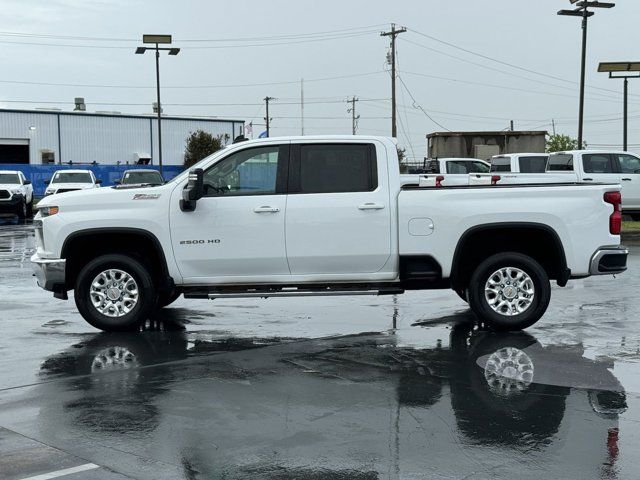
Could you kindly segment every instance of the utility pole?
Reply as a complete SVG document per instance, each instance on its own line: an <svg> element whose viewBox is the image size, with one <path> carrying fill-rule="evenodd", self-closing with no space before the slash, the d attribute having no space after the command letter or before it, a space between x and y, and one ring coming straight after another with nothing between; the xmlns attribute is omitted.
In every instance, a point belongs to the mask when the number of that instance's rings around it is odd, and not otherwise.
<svg viewBox="0 0 640 480"><path fill-rule="evenodd" d="M270 119L271 121L269 114L269 103L271 100L275 100L275 98L274 97L266 96L263 100L265 101L266 109L266 114L265 118L266 126L266 131L267 137L270 137Z"/></svg>
<svg viewBox="0 0 640 480"><path fill-rule="evenodd" d="M514 122L512 119L510 122L510 131L514 131Z"/></svg>
<svg viewBox="0 0 640 480"><path fill-rule="evenodd" d="M555 121L556 120L552 119L552 129L554 137L556 134Z"/></svg>
<svg viewBox="0 0 640 480"><path fill-rule="evenodd" d="M304 136L304 79L301 79L301 130L301 135Z"/></svg>
<svg viewBox="0 0 640 480"><path fill-rule="evenodd" d="M351 108L348 108L347 112L352 114L352 135L356 135L357 129L357 123L360 117L360 115L356 115L356 103L358 100L358 98L354 96L354 97L346 102L351 104Z"/></svg>
<svg viewBox="0 0 640 480"><path fill-rule="evenodd" d="M396 113L396 38L398 35L407 31L404 27L397 29L395 24L391 24L391 31L387 32L382 32L380 36L387 36L391 37L391 62L392 90L392 137L397 138Z"/></svg>

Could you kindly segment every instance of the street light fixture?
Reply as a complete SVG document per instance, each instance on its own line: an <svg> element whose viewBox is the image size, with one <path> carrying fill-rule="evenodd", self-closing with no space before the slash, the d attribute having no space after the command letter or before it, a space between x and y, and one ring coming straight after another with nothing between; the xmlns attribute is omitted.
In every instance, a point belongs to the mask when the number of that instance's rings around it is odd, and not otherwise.
<svg viewBox="0 0 640 480"><path fill-rule="evenodd" d="M588 1L570 0L570 3L578 6L573 10L561 10L556 13L562 16L576 16L582 18L582 41L581 64L580 94L579 107L578 134L578 142L579 148L583 148L583 131L584 109L585 81L586 48L587 36L587 28L588 18L594 15L594 12L588 10L588 8L612 8L616 4L596 1Z"/></svg>
<svg viewBox="0 0 640 480"><path fill-rule="evenodd" d="M628 78L640 78L640 62L601 62L598 67L598 72L604 72L609 74L609 78L616 79L624 79L624 104L623 127L623 150L627 152L628 144ZM635 74L629 74L633 72L638 72Z"/></svg>
<svg viewBox="0 0 640 480"><path fill-rule="evenodd" d="M156 64L157 108L158 147L158 152L159 168L161 175L163 172L162 147L161 122L161 111L162 113L160 98L160 84L159 63L160 51L167 51L169 55L175 56L180 52L180 48L170 47L160 47L161 44L172 44L172 35L155 35L145 34L143 37L143 43L155 45L151 47L137 47L135 51L136 54L143 54L148 50L155 50Z"/></svg>

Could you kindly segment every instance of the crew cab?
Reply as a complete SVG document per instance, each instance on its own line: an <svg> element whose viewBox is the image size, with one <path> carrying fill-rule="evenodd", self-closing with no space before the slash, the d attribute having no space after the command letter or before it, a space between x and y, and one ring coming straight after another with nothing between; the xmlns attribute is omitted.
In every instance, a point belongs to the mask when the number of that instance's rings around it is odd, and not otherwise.
<svg viewBox="0 0 640 480"><path fill-rule="evenodd" d="M50 180L44 180L47 187L45 190L45 196L81 190L86 190L98 188L103 181L97 179L91 170L69 170L57 170Z"/></svg>
<svg viewBox="0 0 640 480"><path fill-rule="evenodd" d="M26 179L23 173L19 171L7 170L0 170L0 213L7 213L14 214L21 218L25 218L31 216L33 211L33 187L30 181Z"/></svg>
<svg viewBox="0 0 640 480"><path fill-rule="evenodd" d="M506 154L493 156L490 161L490 172L509 173L544 174L546 170L549 155L541 153L516 153L514 154Z"/></svg>
<svg viewBox="0 0 640 480"><path fill-rule="evenodd" d="M549 156L547 171L550 175L547 181L601 183L613 183L622 185L623 202L622 207L623 213L630 215L635 220L640 220L640 157L629 152L600 150L578 150L553 153Z"/></svg>
<svg viewBox="0 0 640 480"><path fill-rule="evenodd" d="M135 329L154 309L164 307L182 294L187 298L212 299L224 298L400 294L407 290L452 289L467 302L482 322L496 329L524 329L539 320L547 309L551 294L551 280L564 287L571 279L620 273L626 270L628 250L620 245L620 185L563 184L511 186L401 187L397 147L391 138L362 136L309 136L262 139L235 143L210 156L162 186L126 189L110 188L47 197L39 203L35 221L36 251L32 258L38 285L63 300L72 289L77 309L91 325L104 330Z"/></svg>
<svg viewBox="0 0 640 480"><path fill-rule="evenodd" d="M159 171L151 169L136 169L132 170L128 170L124 172L122 178L114 182L118 185L146 185L155 186L164 184L165 182Z"/></svg>

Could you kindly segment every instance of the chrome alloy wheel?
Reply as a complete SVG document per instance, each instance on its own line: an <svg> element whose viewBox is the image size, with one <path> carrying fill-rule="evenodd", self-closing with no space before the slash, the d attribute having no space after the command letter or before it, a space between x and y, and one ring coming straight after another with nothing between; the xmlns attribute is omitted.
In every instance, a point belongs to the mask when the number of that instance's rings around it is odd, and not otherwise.
<svg viewBox="0 0 640 480"><path fill-rule="evenodd" d="M535 296L535 289L533 281L529 275L521 269L514 267L504 267L494 272L488 279L485 285L485 299L493 311L505 316L514 316L523 313L531 307Z"/></svg>
<svg viewBox="0 0 640 480"><path fill-rule="evenodd" d="M525 391L533 381L534 373L534 364L530 357L523 351L514 347L506 347L497 351L490 355L486 362L484 375L490 390L499 395L504 396L508 396Z"/></svg>
<svg viewBox="0 0 640 480"><path fill-rule="evenodd" d="M98 274L91 283L90 292L91 301L96 310L102 314L109 317L121 317L129 313L135 306L139 299L139 291L137 283L131 275L124 271L117 269L109 269Z"/></svg>

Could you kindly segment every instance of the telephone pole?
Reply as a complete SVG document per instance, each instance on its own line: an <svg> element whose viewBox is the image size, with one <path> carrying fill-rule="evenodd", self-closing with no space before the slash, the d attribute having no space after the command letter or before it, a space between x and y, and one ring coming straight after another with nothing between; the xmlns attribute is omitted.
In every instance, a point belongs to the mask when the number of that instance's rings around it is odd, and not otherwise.
<svg viewBox="0 0 640 480"><path fill-rule="evenodd" d="M391 37L391 57L390 61L391 65L392 87L392 137L397 137L396 114L396 38L398 35L407 31L404 27L397 29L395 24L391 24L391 31L387 32L382 32L380 36L387 36Z"/></svg>
<svg viewBox="0 0 640 480"><path fill-rule="evenodd" d="M266 126L266 133L267 137L270 137L270 119L271 121L269 114L269 102L276 99L274 97L266 96L263 100L265 101L266 109L266 114L265 118Z"/></svg>
<svg viewBox="0 0 640 480"><path fill-rule="evenodd" d="M356 103L358 100L358 98L354 96L352 99L346 101L351 104L351 108L348 108L347 112L352 114L352 135L356 135L357 127L357 121L359 120L360 116L361 115L356 115Z"/></svg>

